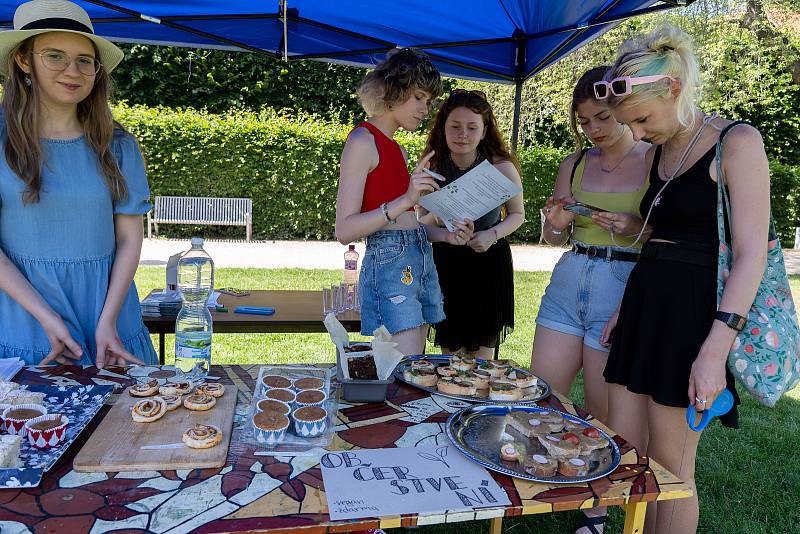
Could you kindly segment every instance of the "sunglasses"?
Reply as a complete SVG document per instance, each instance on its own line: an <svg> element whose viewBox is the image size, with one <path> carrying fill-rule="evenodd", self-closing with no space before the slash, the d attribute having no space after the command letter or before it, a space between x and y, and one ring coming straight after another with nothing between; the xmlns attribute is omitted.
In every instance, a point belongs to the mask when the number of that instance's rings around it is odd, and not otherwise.
<svg viewBox="0 0 800 534"><path fill-rule="evenodd" d="M674 82L677 78L664 74L635 77L626 76L615 78L610 81L598 81L593 84L594 93L597 100L607 99L611 95L620 97L632 94L633 86L651 83L664 79L668 79Z"/></svg>
<svg viewBox="0 0 800 534"><path fill-rule="evenodd" d="M487 96L483 91L477 90L467 90L460 88L456 88L451 91L451 96L459 94L469 94L474 95L480 98L485 101L487 101Z"/></svg>

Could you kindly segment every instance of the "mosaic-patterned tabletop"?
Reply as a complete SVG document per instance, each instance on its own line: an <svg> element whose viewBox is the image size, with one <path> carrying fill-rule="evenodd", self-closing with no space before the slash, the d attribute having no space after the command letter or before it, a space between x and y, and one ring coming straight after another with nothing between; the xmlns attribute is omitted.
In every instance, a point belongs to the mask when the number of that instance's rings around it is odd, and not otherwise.
<svg viewBox="0 0 800 534"><path fill-rule="evenodd" d="M334 523L329 520L318 455L266 456L255 454L263 449L240 440L253 386L259 371L259 365L213 366L211 374L239 388L236 419L226 465L218 469L101 473L78 473L72 469L72 460L108 409L108 405L45 476L38 488L0 489L0 532L11 534L48 531L75 532L207 533L263 530L316 533L432 524L475 519L493 519L497 528L497 518L591 507L595 505L620 505L626 509L625 532L641 532L645 502L690 497L691 490L672 474L640 455L619 436L613 437L623 455L620 465L611 475L585 484L555 485L533 483L494 473L494 478L507 492L512 506L478 511L423 516L411 515ZM466 405L462 402L430 394L397 381L391 385L386 403L356 404L340 402L336 420L336 433L328 449L411 447L449 443L444 428L448 416ZM124 388L133 382L128 369L63 366L50 368L25 368L14 378L18 383L47 385L110 384ZM538 403L590 419L589 415L567 399L556 395ZM132 373L163 375L166 371L156 368L139 368Z"/></svg>

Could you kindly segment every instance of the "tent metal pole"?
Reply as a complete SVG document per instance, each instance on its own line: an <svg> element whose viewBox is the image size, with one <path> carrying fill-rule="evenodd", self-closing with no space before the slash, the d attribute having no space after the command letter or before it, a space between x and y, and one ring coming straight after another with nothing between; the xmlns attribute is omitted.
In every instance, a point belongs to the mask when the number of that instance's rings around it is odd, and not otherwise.
<svg viewBox="0 0 800 534"><path fill-rule="evenodd" d="M522 88L523 82L520 80L515 83L515 93L513 117L512 138L512 150L516 153L518 142L521 105Z"/></svg>
<svg viewBox="0 0 800 534"><path fill-rule="evenodd" d="M282 21L283 33L283 61L288 63L288 32L287 9L287 0L280 0L280 8Z"/></svg>

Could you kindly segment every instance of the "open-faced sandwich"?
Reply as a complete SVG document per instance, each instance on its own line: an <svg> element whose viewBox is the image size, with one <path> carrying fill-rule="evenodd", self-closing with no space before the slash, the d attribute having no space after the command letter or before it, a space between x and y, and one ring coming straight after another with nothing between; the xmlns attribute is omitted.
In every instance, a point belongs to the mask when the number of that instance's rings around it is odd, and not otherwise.
<svg viewBox="0 0 800 534"><path fill-rule="evenodd" d="M505 380L492 380L490 383L489 398L498 401L515 401L521 398L522 394L521 390L512 382Z"/></svg>
<svg viewBox="0 0 800 534"><path fill-rule="evenodd" d="M504 374L504 378L513 382L520 388L523 389L532 387L536 385L538 381L537 377L529 371L518 368L509 367Z"/></svg>
<svg viewBox="0 0 800 534"><path fill-rule="evenodd" d="M438 378L434 370L423 368L416 368L412 367L404 370L403 375L405 381L421 386L432 388L436 387Z"/></svg>
<svg viewBox="0 0 800 534"><path fill-rule="evenodd" d="M562 435L549 434L544 436L537 436L539 441L543 445L550 455L558 459L572 458L578 456L580 452L580 439L575 435L570 433L566 433Z"/></svg>
<svg viewBox="0 0 800 534"><path fill-rule="evenodd" d="M459 377L441 377L437 383L437 388L440 392L453 395L472 396L476 394L477 390L473 382L467 379Z"/></svg>
<svg viewBox="0 0 800 534"><path fill-rule="evenodd" d="M500 456L502 460L509 461L519 461L521 454L521 448L518 444L514 443L504 443L500 449Z"/></svg>
<svg viewBox="0 0 800 534"><path fill-rule="evenodd" d="M558 472L563 475L571 477L584 476L588 473L589 466L586 461L580 458L569 458L567 459L559 459L558 466Z"/></svg>
<svg viewBox="0 0 800 534"><path fill-rule="evenodd" d="M558 468L558 461L550 457L539 454L535 454L526 461L524 468L527 473L536 477L545 478L549 478L555 476Z"/></svg>
<svg viewBox="0 0 800 534"><path fill-rule="evenodd" d="M597 449L603 448L609 444L608 440L596 429L592 427L586 427L578 436L581 441L581 454L584 455L588 454Z"/></svg>
<svg viewBox="0 0 800 534"><path fill-rule="evenodd" d="M481 366L481 368L484 368L489 371L493 378L501 378L504 374L511 366L510 360L490 360L484 363L489 364L485 367Z"/></svg>
<svg viewBox="0 0 800 534"><path fill-rule="evenodd" d="M488 371L481 369L473 369L467 374L467 378L474 382L478 390L484 390L489 388L490 380L492 379L491 375Z"/></svg>
<svg viewBox="0 0 800 534"><path fill-rule="evenodd" d="M561 432L564 428L564 423L565 419L562 415L556 412L552 411L542 413L540 419L549 426L551 432Z"/></svg>
<svg viewBox="0 0 800 534"><path fill-rule="evenodd" d="M436 368L435 364L429 361L424 359L416 360L411 362L411 369L420 370L427 370L435 373Z"/></svg>
<svg viewBox="0 0 800 534"><path fill-rule="evenodd" d="M550 433L549 427L539 418L537 413L533 412L513 411L506 416L507 425L514 429L521 434L529 438L546 435Z"/></svg>
<svg viewBox="0 0 800 534"><path fill-rule="evenodd" d="M444 377L454 377L459 375L459 371L451 366L440 366L436 368L436 372L439 376Z"/></svg>
<svg viewBox="0 0 800 534"><path fill-rule="evenodd" d="M457 354L450 357L450 366L458 371L463 372L467 372L475 368L476 364L476 358Z"/></svg>

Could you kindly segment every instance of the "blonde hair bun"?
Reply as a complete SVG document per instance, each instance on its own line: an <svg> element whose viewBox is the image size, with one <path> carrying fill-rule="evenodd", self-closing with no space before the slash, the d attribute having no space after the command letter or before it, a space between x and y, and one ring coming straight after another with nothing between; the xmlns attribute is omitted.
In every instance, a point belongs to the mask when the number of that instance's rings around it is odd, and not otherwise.
<svg viewBox="0 0 800 534"><path fill-rule="evenodd" d="M678 119L684 128L692 128L695 118L695 103L700 79L698 65L694 50L692 38L681 29L668 23L663 23L652 30L649 34L636 36L623 43L620 47L617 58L606 79L611 79L622 76L636 77L662 74L671 76L681 81L681 91L676 100ZM667 96L670 92L670 83L655 83L635 86L632 94L621 97L609 97L609 103L613 108L622 105L635 105L654 98Z"/></svg>

